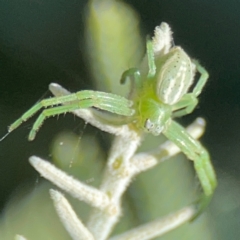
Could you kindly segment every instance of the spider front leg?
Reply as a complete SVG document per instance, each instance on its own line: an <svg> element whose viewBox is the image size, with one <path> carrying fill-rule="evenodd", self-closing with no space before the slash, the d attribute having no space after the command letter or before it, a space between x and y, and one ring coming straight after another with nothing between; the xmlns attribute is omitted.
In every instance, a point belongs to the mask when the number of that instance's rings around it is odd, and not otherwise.
<svg viewBox="0 0 240 240"><path fill-rule="evenodd" d="M202 90L206 83L209 76L208 72L205 69L205 68L200 65L198 61L194 60L192 60L193 64L196 66L196 70L200 73L200 77L196 85L191 93L189 93L185 94L179 102L173 105L173 111L177 111L173 113L173 117L180 117L184 115L186 115L190 113L194 110L198 103L198 101L197 97L201 94Z"/></svg>
<svg viewBox="0 0 240 240"><path fill-rule="evenodd" d="M198 99L195 97L193 93L187 93L189 94L185 94L178 103L174 104L172 107L173 114L172 115L173 118L178 117L179 117L192 113L195 108L196 107L198 103Z"/></svg>
<svg viewBox="0 0 240 240"><path fill-rule="evenodd" d="M129 98L131 99L135 92L142 88L141 76L140 71L136 68L131 68L123 72L122 77L121 75L120 83L123 84L129 79L131 81L130 84L131 84L130 87Z"/></svg>
<svg viewBox="0 0 240 240"><path fill-rule="evenodd" d="M114 94L95 91L85 90L76 93L64 96L47 99L43 100L32 107L17 120L9 126L9 133L18 127L18 126L31 117L39 110L43 107L48 107L61 104L68 103L68 105L62 106L52 107L43 111L34 124L32 129L29 135L29 140L34 140L36 133L42 124L45 118L59 114L68 112L82 108L86 108L93 107L113 113L120 115L126 116L130 116L133 114L133 110L131 108L132 102L120 96Z"/></svg>
<svg viewBox="0 0 240 240"><path fill-rule="evenodd" d="M191 137L184 128L174 121L171 120L166 129L162 132L168 139L178 146L181 151L191 160L194 162L194 167L195 169L204 193L203 197L200 200L198 212L196 216L200 214L207 206L211 199L215 189L217 185L217 181L215 172L212 164L210 160L209 154L206 150L200 143L200 142Z"/></svg>
<svg viewBox="0 0 240 240"><path fill-rule="evenodd" d="M120 83L123 84L125 83L127 79L130 79L131 81L131 89L129 95L130 99L134 94L134 93L141 89L143 86L143 82L141 78L141 74L139 69L135 68L131 68L125 71L124 71L121 77ZM153 42L149 39L147 39L146 48L147 52L146 54L148 66L148 72L147 77L150 78L154 77L156 73L156 67L155 62L154 49Z"/></svg>

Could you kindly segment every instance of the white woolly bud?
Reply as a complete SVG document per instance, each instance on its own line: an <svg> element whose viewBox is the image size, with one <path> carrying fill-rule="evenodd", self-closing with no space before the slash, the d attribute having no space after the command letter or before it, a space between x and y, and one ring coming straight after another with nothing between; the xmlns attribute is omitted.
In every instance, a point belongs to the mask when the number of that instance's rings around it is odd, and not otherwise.
<svg viewBox="0 0 240 240"><path fill-rule="evenodd" d="M155 55L157 55L161 53L165 54L168 53L172 45L172 32L170 27L167 23L163 22L162 21L161 25L156 27L154 31L153 44L154 51Z"/></svg>

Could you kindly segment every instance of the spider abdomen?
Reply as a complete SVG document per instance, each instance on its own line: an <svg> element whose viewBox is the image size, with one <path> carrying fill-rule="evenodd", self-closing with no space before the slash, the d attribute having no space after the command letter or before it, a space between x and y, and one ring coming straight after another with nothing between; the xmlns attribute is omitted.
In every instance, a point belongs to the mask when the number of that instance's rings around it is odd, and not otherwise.
<svg viewBox="0 0 240 240"><path fill-rule="evenodd" d="M160 68L159 72L157 73L156 90L157 97L164 103L167 104L172 105L176 103L181 99L184 94L186 94L193 81L194 76L193 67L190 59L183 49L179 47L174 47L164 58L164 64Z"/></svg>

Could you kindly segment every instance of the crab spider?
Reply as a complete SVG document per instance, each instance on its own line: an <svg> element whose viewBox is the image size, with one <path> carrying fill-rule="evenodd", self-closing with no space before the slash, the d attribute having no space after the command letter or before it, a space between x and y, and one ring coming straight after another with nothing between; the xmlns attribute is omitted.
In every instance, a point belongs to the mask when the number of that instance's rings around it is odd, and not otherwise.
<svg viewBox="0 0 240 240"><path fill-rule="evenodd" d="M194 166L204 192L203 198L200 204L200 212L208 204L216 187L217 183L215 172L210 160L208 152L201 144L201 143L190 136L183 127L173 120L173 118L182 116L191 113L197 105L198 101L197 97L201 94L202 90L205 85L209 75L205 69L195 60L191 60L184 50L178 46L170 48L167 53L159 56L154 54L152 41L147 40L147 52L149 69L147 73L141 75L141 71L135 68L129 69L123 73L121 81L123 83L129 78L132 82L133 89L131 91L130 97L134 104L132 109L135 109L134 120L134 124L145 132L149 132L156 136L162 133L170 140L177 145L182 152L191 160L194 162ZM201 75L191 93L187 92L193 83L196 70Z"/></svg>
<svg viewBox="0 0 240 240"><path fill-rule="evenodd" d="M189 135L183 127L173 120L175 117L179 117L191 113L197 105L199 96L208 78L208 72L196 61L192 60L180 46L171 47L171 34L169 26L163 22L160 27L156 28L155 37L153 41L147 40L147 55L148 70L132 68L124 72L122 76L121 83L125 83L127 79L131 79L131 90L128 99L114 94L87 90L64 96L43 100L35 105L25 113L9 127L9 132L13 131L23 122L32 116L43 107L50 107L43 111L35 122L29 136L29 140L33 140L36 134L46 117L68 112L81 108L88 108L92 107L123 116L124 122L135 126L136 131L150 133L157 136L162 133L170 140L177 145L182 152L192 161L204 193L199 205L199 212L203 210L210 201L217 184L216 176L207 151L199 142ZM168 31L169 37L159 48L156 43L158 34L165 34ZM191 93L189 90L193 83L196 70L201 75ZM66 104L68 105L57 106L61 104Z"/></svg>

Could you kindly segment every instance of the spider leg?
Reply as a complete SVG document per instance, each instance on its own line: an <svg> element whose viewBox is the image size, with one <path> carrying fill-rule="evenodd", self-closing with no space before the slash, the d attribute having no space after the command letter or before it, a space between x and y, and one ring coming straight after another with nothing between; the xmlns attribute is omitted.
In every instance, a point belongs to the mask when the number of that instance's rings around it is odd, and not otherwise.
<svg viewBox="0 0 240 240"><path fill-rule="evenodd" d="M130 89L129 98L131 99L133 95L137 90L141 89L142 86L141 77L140 71L136 68L131 68L125 71L124 71L121 77L120 83L123 84L129 79L130 81L131 79L131 85Z"/></svg>
<svg viewBox="0 0 240 240"><path fill-rule="evenodd" d="M211 199L215 189L217 185L217 181L215 172L208 153L204 147L200 143L200 142L191 137L183 127L174 121L171 121L163 132L164 135L171 141L178 146L181 151L191 160L193 161L195 169L201 185L203 189L204 194L200 201L197 205L198 209L198 212L195 217L199 215L207 206Z"/></svg>
<svg viewBox="0 0 240 240"><path fill-rule="evenodd" d="M156 73L155 56L154 50L153 43L150 39L147 39L147 41L146 45L147 51L148 65L149 69L148 76L149 78L154 77Z"/></svg>
<svg viewBox="0 0 240 240"><path fill-rule="evenodd" d="M140 75L141 77L140 71L136 68L131 68L123 72L123 73L121 77L120 83L123 84L125 83L128 78L131 80L135 81L134 84L136 84L136 87L141 87L141 82Z"/></svg>
<svg viewBox="0 0 240 240"><path fill-rule="evenodd" d="M44 120L48 117L61 114L79 109L84 108L94 107L110 112L121 115L127 116L131 116L133 112L133 110L128 106L130 105L125 105L124 102L121 102L117 99L110 99L101 98L103 99L97 98L95 99L86 99L76 102L76 101L68 105L63 106L59 106L43 110L43 111L39 116L35 122L31 131L30 132L29 136L29 140L33 140L34 139L37 132L43 123Z"/></svg>
<svg viewBox="0 0 240 240"><path fill-rule="evenodd" d="M18 119L14 123L10 125L8 131L10 132L17 128L18 126L31 117L39 110L43 107L49 107L55 105L63 104L65 103L69 103L69 105L52 108L43 111L42 119L45 113L47 117L48 116L62 113L67 112L81 108L95 107L113 113L126 116L131 116L133 112L131 108L132 102L123 97L114 94L95 91L88 90L84 90L76 93L64 96L47 99L41 101L35 105L26 112ZM37 130L41 124L37 126Z"/></svg>
<svg viewBox="0 0 240 240"><path fill-rule="evenodd" d="M122 84L124 84L128 78L131 80L131 90L129 94L130 99L133 96L134 92L142 88L142 83L141 75L140 71L136 68L131 68L123 72L120 82ZM147 55L148 67L149 68L147 77L150 78L154 77L156 73L156 67L155 62L154 51L153 42L149 39L147 39L146 47L147 51Z"/></svg>
<svg viewBox="0 0 240 240"><path fill-rule="evenodd" d="M172 115L173 118L178 117L180 117L189 114L194 110L198 103L198 99L191 93L187 93L189 94L185 94L181 99L181 100L172 106L172 111L175 111Z"/></svg>
<svg viewBox="0 0 240 240"><path fill-rule="evenodd" d="M194 110L198 103L198 101L197 97L201 94L202 90L206 83L209 76L208 72L205 69L205 68L200 65L198 61L194 60L192 60L194 65L195 65L197 70L200 74L201 75L196 85L191 93L185 94L179 102L174 105L173 106L173 111L177 111L173 113L173 117L180 117L184 115L186 115L190 113Z"/></svg>
<svg viewBox="0 0 240 240"><path fill-rule="evenodd" d="M206 83L209 77L209 75L205 68L202 66L200 64L197 60L192 60L192 61L195 65L196 66L196 70L200 73L200 77L196 85L193 90L193 92L192 92L195 97L197 97L201 94L202 90Z"/></svg>

